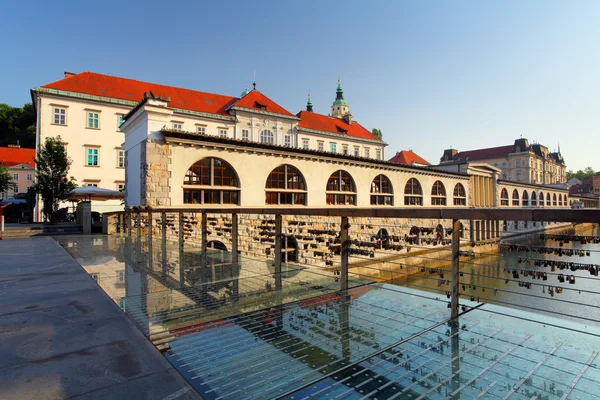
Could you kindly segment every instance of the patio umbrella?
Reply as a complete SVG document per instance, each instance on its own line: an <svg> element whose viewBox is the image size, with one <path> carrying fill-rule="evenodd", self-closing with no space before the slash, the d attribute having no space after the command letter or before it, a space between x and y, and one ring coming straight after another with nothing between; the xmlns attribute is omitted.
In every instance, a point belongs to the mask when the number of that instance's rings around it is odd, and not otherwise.
<svg viewBox="0 0 600 400"><path fill-rule="evenodd" d="M124 199L124 193L119 191L108 189L100 188L93 186L85 186L83 187L79 187L74 190L68 200L94 200L103 201L117 199Z"/></svg>

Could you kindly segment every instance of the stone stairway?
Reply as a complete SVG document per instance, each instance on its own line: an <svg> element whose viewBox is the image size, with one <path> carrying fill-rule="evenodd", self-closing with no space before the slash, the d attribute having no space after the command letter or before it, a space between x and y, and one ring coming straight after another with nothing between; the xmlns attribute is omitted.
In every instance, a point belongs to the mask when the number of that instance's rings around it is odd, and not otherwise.
<svg viewBox="0 0 600 400"><path fill-rule="evenodd" d="M65 235L82 234L82 227L74 223L59 223L54 225L38 224L6 224L3 234L3 239L18 238L25 238L35 236L46 236Z"/></svg>

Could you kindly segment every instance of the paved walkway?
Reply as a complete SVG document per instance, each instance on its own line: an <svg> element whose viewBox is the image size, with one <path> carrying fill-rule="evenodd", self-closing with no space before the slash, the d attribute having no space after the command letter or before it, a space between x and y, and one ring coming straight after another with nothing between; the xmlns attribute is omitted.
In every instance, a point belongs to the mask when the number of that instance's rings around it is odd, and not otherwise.
<svg viewBox="0 0 600 400"><path fill-rule="evenodd" d="M0 395L1 399L139 399L176 400L201 399L194 390L97 285L87 273L51 237L0 240Z"/></svg>

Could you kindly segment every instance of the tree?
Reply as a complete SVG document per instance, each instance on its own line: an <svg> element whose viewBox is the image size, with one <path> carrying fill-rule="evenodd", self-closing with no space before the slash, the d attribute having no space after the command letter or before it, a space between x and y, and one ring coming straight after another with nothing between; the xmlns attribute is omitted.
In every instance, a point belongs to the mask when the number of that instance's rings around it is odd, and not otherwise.
<svg viewBox="0 0 600 400"><path fill-rule="evenodd" d="M376 136L381 139L382 139L382 133L380 129L374 128L372 130L372 134Z"/></svg>
<svg viewBox="0 0 600 400"><path fill-rule="evenodd" d="M583 179L589 178L595 175L595 171L590 167L588 166L583 170L579 170L576 172L571 171L567 171L567 179L576 178L582 181L583 181Z"/></svg>
<svg viewBox="0 0 600 400"><path fill-rule="evenodd" d="M31 103L27 103L22 108L12 107L6 104L0 104L0 146L6 147L9 144L19 144L25 148L34 148L36 139L35 118L35 109Z"/></svg>
<svg viewBox="0 0 600 400"><path fill-rule="evenodd" d="M56 219L58 210L59 202L68 199L73 189L77 187L73 177L68 178L68 171L72 161L67 156L65 147L61 142L60 136L53 138L47 138L45 142L41 147L36 158L37 171L36 176L36 182L33 186L34 191L42 197L43 201L43 213L48 221L52 222Z"/></svg>
<svg viewBox="0 0 600 400"><path fill-rule="evenodd" d="M5 192L10 188L13 186L12 179L10 175L7 171L5 167L0 165L0 193Z"/></svg>

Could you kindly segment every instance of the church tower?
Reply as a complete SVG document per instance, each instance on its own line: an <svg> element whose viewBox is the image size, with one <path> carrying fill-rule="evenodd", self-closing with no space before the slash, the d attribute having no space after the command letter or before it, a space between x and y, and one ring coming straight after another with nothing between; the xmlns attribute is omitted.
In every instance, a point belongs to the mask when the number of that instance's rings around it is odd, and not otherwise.
<svg viewBox="0 0 600 400"><path fill-rule="evenodd" d="M346 102L343 97L343 91L341 86L340 79L338 79L338 84L336 92L336 99L333 103L331 107L331 116L337 118L341 118L348 113L348 106Z"/></svg>

